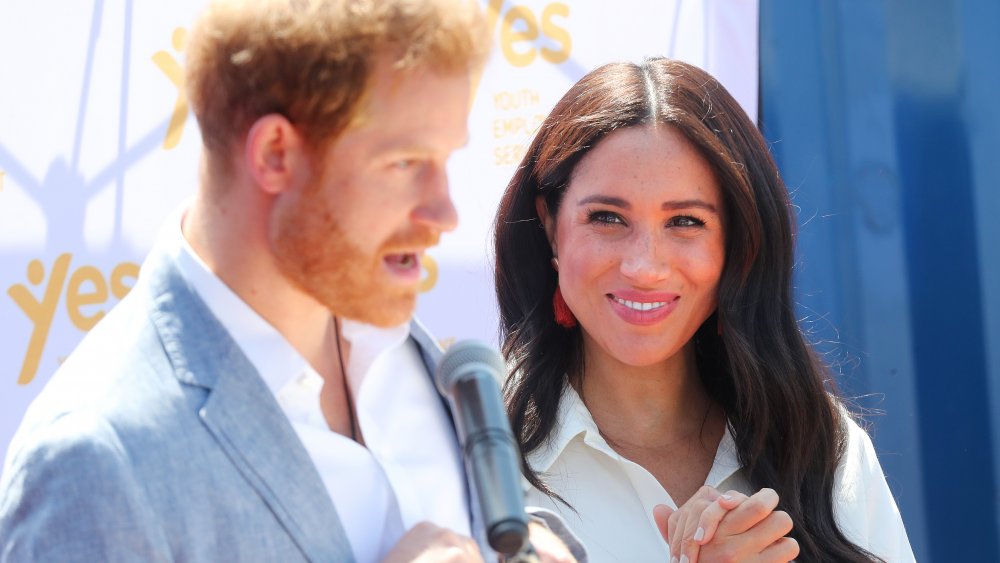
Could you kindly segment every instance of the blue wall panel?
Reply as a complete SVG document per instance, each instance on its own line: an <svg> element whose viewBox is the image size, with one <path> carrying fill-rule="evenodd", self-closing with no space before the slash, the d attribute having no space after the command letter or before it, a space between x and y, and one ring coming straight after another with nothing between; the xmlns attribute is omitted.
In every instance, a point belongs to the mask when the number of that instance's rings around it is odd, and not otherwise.
<svg viewBox="0 0 1000 563"><path fill-rule="evenodd" d="M979 276L983 316L981 329L985 346L985 359L989 385L994 479L992 499L984 493L977 502L989 504L1000 512L1000 103L1000 71L998 61L1000 54L1000 2L963 2L959 9L959 25L965 30L960 37L964 62L963 98L961 109L968 139L979 266ZM994 534L1000 538L1000 516Z"/></svg>
<svg viewBox="0 0 1000 563"><path fill-rule="evenodd" d="M970 124L977 118L963 113L964 89L991 73L990 67L972 68L961 38L969 31L960 19L959 4L926 1L890 3L890 16L898 23L889 31L891 74L898 127L898 149L907 196L904 200L909 271L913 284L911 306L915 321L913 329L920 393L921 433L924 444L925 500L934 509L927 520L936 537L968 537L985 538L972 546L932 541L931 554L936 560L1000 561L995 536L997 512L994 478L989 385L987 378L983 307L971 151ZM960 512L971 517L954 518Z"/></svg>
<svg viewBox="0 0 1000 563"><path fill-rule="evenodd" d="M761 123L800 213L796 289L804 326L826 354L843 392L866 414L874 440L919 561L1000 561L998 505L1000 390L1000 73L1000 4L992 0L952 0L776 2L761 0Z"/></svg>

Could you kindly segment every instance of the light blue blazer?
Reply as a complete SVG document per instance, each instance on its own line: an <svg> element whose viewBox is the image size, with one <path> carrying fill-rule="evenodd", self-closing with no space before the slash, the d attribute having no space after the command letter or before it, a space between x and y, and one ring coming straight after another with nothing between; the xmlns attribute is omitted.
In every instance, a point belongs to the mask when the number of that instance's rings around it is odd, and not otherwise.
<svg viewBox="0 0 1000 563"><path fill-rule="evenodd" d="M0 561L213 561L351 561L353 556L335 508L309 456L263 379L161 250L153 250L130 294L91 331L36 399L12 443L0 484ZM440 355L440 348L416 322L411 329L430 375Z"/></svg>

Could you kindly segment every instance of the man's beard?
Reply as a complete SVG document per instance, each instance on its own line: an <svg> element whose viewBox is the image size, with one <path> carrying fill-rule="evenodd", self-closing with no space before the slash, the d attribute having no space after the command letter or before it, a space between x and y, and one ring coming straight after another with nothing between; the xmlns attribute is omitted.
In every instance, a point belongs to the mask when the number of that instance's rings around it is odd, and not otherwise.
<svg viewBox="0 0 1000 563"><path fill-rule="evenodd" d="M425 248L438 244L439 235L427 229L413 230L395 235L380 246L374 254L367 254L356 245L352 244L336 220L333 206L318 195L318 186L309 186L295 202L279 211L272 229L272 249L279 269L289 281L329 309L333 315L384 327L398 326L412 317L416 302L417 284L408 287L392 284L383 258L395 250Z"/></svg>

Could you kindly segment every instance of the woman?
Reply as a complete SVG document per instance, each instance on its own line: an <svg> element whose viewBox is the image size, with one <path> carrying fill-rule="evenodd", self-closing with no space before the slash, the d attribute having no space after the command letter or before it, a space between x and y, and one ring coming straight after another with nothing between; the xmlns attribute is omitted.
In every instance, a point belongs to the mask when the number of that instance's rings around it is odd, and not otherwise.
<svg viewBox="0 0 1000 563"><path fill-rule="evenodd" d="M795 320L791 288L793 257L792 214L788 195L762 136L728 92L707 73L678 61L655 59L638 64L618 63L597 68L574 85L546 118L503 197L495 223L496 275L504 353L514 372L505 389L513 428L518 432L533 501L561 512L586 544L593 560L662 561L708 555L723 540L754 538L743 554L764 552L763 560L837 561L912 560L904 528L868 438L839 404L832 381L804 339ZM656 505L683 506L672 516L668 550L651 515ZM757 515L746 520L750 505ZM744 526L731 526L738 515Z"/></svg>

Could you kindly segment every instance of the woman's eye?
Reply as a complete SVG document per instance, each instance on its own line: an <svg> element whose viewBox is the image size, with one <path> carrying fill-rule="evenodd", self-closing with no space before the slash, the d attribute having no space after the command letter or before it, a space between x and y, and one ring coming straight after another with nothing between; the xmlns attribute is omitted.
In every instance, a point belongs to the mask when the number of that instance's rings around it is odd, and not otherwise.
<svg viewBox="0 0 1000 563"><path fill-rule="evenodd" d="M607 211L593 211L588 216L588 222L602 224L624 224L624 221L621 216L615 213Z"/></svg>
<svg viewBox="0 0 1000 563"><path fill-rule="evenodd" d="M668 227L699 227L705 225L704 221L692 216L678 216L671 218L668 222Z"/></svg>

